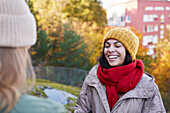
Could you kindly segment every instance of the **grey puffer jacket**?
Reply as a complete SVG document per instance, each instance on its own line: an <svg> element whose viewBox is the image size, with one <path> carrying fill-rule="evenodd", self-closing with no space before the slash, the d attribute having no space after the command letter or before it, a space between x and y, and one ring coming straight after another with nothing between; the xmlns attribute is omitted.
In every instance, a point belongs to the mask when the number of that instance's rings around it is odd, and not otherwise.
<svg viewBox="0 0 170 113"><path fill-rule="evenodd" d="M152 75L144 73L140 81L134 89L124 94L117 94L119 95L119 99L114 106L110 112L110 110L107 98L105 86L101 84L97 76L97 70L98 64L91 69L84 82L79 96L75 107L75 112L73 113L166 113L161 97L159 90L157 86L154 82L154 78Z"/></svg>

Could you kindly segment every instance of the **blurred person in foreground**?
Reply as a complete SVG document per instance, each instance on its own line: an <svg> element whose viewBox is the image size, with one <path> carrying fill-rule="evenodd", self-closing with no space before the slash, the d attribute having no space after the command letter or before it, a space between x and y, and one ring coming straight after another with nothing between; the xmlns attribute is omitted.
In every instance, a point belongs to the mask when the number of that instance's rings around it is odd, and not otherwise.
<svg viewBox="0 0 170 113"><path fill-rule="evenodd" d="M166 112L164 107L160 93L158 88L154 81L154 77L149 74L144 72L144 66L142 61L136 59L136 54L138 50L139 40L137 36L130 30L126 28L115 28L108 31L104 38L103 43L103 51L101 56L99 59L99 64L94 66L90 71L86 78L84 82L79 96L75 108L75 113L159 113L164 113Z"/></svg>
<svg viewBox="0 0 170 113"><path fill-rule="evenodd" d="M36 24L34 16L31 13L27 4L26 4L25 0L0 0L0 113L56 113L64 113L65 109L63 105L59 104L59 103L44 99L29 95L22 95L21 92L35 81L35 75L33 70L30 56L28 52L28 50L30 46L35 44L36 40Z"/></svg>

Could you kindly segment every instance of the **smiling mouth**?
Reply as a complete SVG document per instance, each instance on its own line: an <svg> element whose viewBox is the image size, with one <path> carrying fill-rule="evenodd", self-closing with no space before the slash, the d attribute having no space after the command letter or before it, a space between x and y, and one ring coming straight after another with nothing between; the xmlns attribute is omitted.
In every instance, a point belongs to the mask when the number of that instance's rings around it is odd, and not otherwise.
<svg viewBox="0 0 170 113"><path fill-rule="evenodd" d="M111 59L117 59L119 57L117 56L108 56L110 60Z"/></svg>

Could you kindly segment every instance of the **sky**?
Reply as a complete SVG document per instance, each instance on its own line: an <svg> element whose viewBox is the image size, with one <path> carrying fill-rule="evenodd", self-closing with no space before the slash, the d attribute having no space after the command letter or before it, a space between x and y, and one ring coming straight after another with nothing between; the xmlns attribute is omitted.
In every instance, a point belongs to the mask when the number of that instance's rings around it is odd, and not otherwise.
<svg viewBox="0 0 170 113"><path fill-rule="evenodd" d="M109 6L114 3L122 2L131 1L129 0L101 0L103 8L105 8Z"/></svg>

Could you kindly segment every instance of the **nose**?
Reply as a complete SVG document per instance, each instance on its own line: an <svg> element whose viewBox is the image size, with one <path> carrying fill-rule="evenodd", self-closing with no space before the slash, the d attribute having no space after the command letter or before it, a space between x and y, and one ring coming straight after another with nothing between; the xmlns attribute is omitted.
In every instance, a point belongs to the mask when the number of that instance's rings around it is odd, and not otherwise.
<svg viewBox="0 0 170 113"><path fill-rule="evenodd" d="M112 46L109 48L109 52L115 52L115 48L116 47Z"/></svg>

